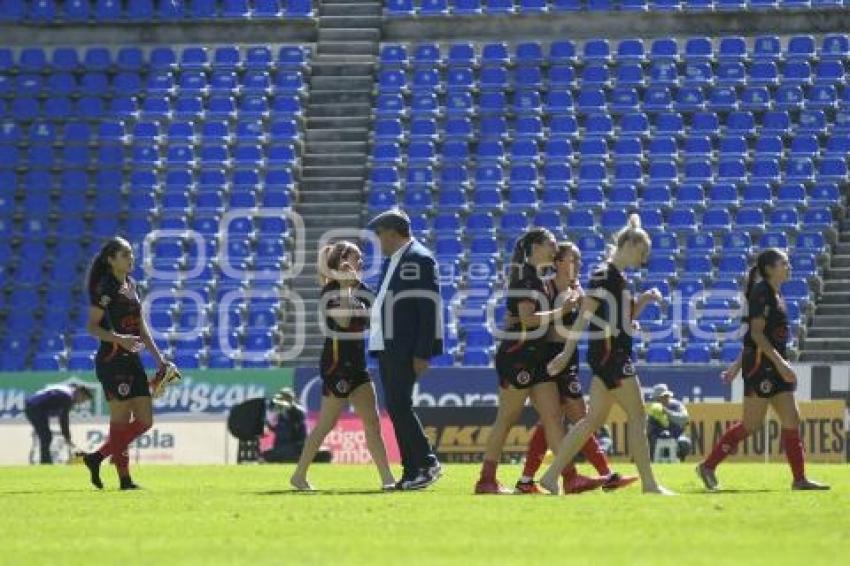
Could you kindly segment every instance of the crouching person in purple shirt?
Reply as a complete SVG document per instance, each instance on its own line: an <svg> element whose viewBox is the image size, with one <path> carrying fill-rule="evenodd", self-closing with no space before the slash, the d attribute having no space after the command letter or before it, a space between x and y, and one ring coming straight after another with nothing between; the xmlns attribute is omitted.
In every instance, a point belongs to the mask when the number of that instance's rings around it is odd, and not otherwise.
<svg viewBox="0 0 850 566"><path fill-rule="evenodd" d="M52 417L58 417L62 435L73 451L75 447L71 439L69 423L70 410L73 406L90 401L93 397L92 390L82 385L72 384L59 384L48 386L28 397L25 403L25 415L33 427L39 439L40 447L40 464L52 464L50 449L52 434L48 420Z"/></svg>

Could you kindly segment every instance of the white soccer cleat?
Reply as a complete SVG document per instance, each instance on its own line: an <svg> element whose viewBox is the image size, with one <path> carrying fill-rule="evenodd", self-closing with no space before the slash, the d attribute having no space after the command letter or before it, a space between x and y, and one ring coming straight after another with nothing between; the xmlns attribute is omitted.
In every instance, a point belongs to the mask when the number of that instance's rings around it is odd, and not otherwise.
<svg viewBox="0 0 850 566"><path fill-rule="evenodd" d="M154 378L149 384L154 398L158 398L162 396L167 386L181 380L182 376L179 370L175 364L171 362L165 362L157 371Z"/></svg>

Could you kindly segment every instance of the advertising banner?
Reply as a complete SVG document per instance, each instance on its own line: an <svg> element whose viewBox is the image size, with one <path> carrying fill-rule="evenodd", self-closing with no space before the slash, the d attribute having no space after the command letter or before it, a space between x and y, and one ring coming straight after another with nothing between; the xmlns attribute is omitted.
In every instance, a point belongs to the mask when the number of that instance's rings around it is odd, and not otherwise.
<svg viewBox="0 0 850 566"><path fill-rule="evenodd" d="M333 463L348 464L366 464L371 463L372 459L367 447L365 433L360 419L356 415L351 414L341 416L335 427L326 437L322 447L331 451ZM400 463L400 455L392 424L387 413L382 413L380 417L381 433L390 463ZM308 428L312 430L318 415L314 413L309 415L308 422Z"/></svg>
<svg viewBox="0 0 850 566"><path fill-rule="evenodd" d="M439 408L422 408L418 412L428 435L443 461L468 462L480 461L495 414L495 407L443 407ZM807 453L807 460L813 462L846 462L847 437L844 402L839 400L800 402L802 439ZM736 403L696 403L687 406L691 419L686 433L694 440L691 457L695 460L702 459L709 452L728 426L741 419L741 405ZM765 422L765 426L741 444L737 452L730 457L730 461L747 461L784 460L780 442L781 427L775 415L771 412ZM510 430L503 455L504 461L521 461L537 420L536 412L527 407L518 423ZM628 430L625 413L616 405L612 411L607 426L612 444L612 457L629 459Z"/></svg>
<svg viewBox="0 0 850 566"><path fill-rule="evenodd" d="M131 444L129 452L131 463L150 464L222 464L235 463L238 441L227 432L225 419L220 417L208 418L201 417L185 420L157 419L153 427ZM0 465L22 465L38 463L40 459L38 440L30 424L14 422L3 425L3 449L0 453ZM104 418L71 423L71 437L81 451L93 451L102 445L108 432L108 422ZM57 427L54 433L51 449L54 463L67 463L70 453Z"/></svg>
<svg viewBox="0 0 850 566"><path fill-rule="evenodd" d="M247 399L258 397L270 397L280 387L293 385L293 372L291 368L277 369L202 370L194 369L184 370L181 382L169 388L161 398L154 401L155 414L194 414L198 415L226 414L230 408ZM99 383L92 372L10 372L0 375L0 418L22 418L26 397L49 384L75 382L92 387L95 392L95 398L91 404L77 408L74 413L75 417L104 416L109 412Z"/></svg>
<svg viewBox="0 0 850 566"><path fill-rule="evenodd" d="M495 370L491 368L475 368L454 367L450 368L432 368L416 382L412 399L415 407L460 407L495 406L498 402L498 384ZM677 397L688 402L714 402L732 400L732 388L723 384L719 378L720 366L638 366L641 383L645 393L649 393L654 385L665 382L675 393ZM321 398L321 384L318 368L297 368L295 372L295 391L301 405L312 411L318 410ZM584 367L580 376L585 392L589 391L590 373ZM382 405L382 389L378 372L372 371L379 400Z"/></svg>

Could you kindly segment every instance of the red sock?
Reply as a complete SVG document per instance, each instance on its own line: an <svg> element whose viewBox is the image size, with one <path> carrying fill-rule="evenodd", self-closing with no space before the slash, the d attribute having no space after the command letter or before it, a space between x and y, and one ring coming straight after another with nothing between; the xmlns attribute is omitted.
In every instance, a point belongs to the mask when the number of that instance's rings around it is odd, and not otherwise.
<svg viewBox="0 0 850 566"><path fill-rule="evenodd" d="M99 450L102 456L107 457L124 451L130 443L151 427L139 421L134 421L128 424L122 423L110 423L110 431L108 439Z"/></svg>
<svg viewBox="0 0 850 566"><path fill-rule="evenodd" d="M781 436L787 460L792 470L793 476L795 481L801 481L805 479L804 462L804 449L798 430L794 428L792 429L782 429Z"/></svg>
<svg viewBox="0 0 850 566"><path fill-rule="evenodd" d="M738 444L748 436L748 433L741 422L736 424L727 429L704 463L706 467L713 469L727 457L729 453L733 452Z"/></svg>
<svg viewBox="0 0 850 566"><path fill-rule="evenodd" d="M496 481L496 476L497 462L489 460L483 460L480 476L480 482L485 483L491 483Z"/></svg>
<svg viewBox="0 0 850 566"><path fill-rule="evenodd" d="M525 462L522 475L531 478L533 478L541 466L547 450L547 442L544 428L542 424L538 424L535 428L528 445Z"/></svg>
<svg viewBox="0 0 850 566"><path fill-rule="evenodd" d="M98 452L105 458L111 456L115 451L119 443L125 434L125 430L130 424L122 423L110 422L109 427L109 433L107 438L103 445L99 448Z"/></svg>
<svg viewBox="0 0 850 566"><path fill-rule="evenodd" d="M125 478L130 476L129 467L129 454L126 448L121 453L113 455L112 460L116 467L117 472L120 477Z"/></svg>
<svg viewBox="0 0 850 566"><path fill-rule="evenodd" d="M572 479L577 475L577 471L575 466L573 463L569 463L563 470L561 474L563 480L565 484L569 484Z"/></svg>
<svg viewBox="0 0 850 566"><path fill-rule="evenodd" d="M591 435L582 449L582 453L589 463L591 463L597 471L599 475L606 476L611 473L607 459L605 454L598 442L595 435Z"/></svg>

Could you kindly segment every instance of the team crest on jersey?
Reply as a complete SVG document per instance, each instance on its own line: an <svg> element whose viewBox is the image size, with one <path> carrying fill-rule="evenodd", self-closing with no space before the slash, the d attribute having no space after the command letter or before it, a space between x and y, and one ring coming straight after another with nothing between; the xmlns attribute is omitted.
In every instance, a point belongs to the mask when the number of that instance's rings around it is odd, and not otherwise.
<svg viewBox="0 0 850 566"><path fill-rule="evenodd" d="M346 394L350 391L350 386L349 382L345 379L341 379L337 381L336 387L337 391L341 394Z"/></svg>
<svg viewBox="0 0 850 566"><path fill-rule="evenodd" d="M627 360L624 364L622 370L622 376L631 376L635 374L635 370L633 364L631 360Z"/></svg>
<svg viewBox="0 0 850 566"><path fill-rule="evenodd" d="M118 390L119 395L123 396L127 396L129 394L130 390L130 386L127 382L123 382L118 385L117 391Z"/></svg>
<svg viewBox="0 0 850 566"><path fill-rule="evenodd" d="M100 299L99 304L102 308L108 306L111 301L110 297L107 295L102 295Z"/></svg>
<svg viewBox="0 0 850 566"><path fill-rule="evenodd" d="M577 394L581 392L581 386L579 382L577 381L571 381L568 386L569 391L573 394Z"/></svg>
<svg viewBox="0 0 850 566"><path fill-rule="evenodd" d="M522 370L516 375L516 380L519 385L528 385L531 381L531 374L526 370Z"/></svg>
<svg viewBox="0 0 850 566"><path fill-rule="evenodd" d="M773 384L770 380L766 379L759 382L759 387L760 391L764 394L768 394L772 392L773 388Z"/></svg>

